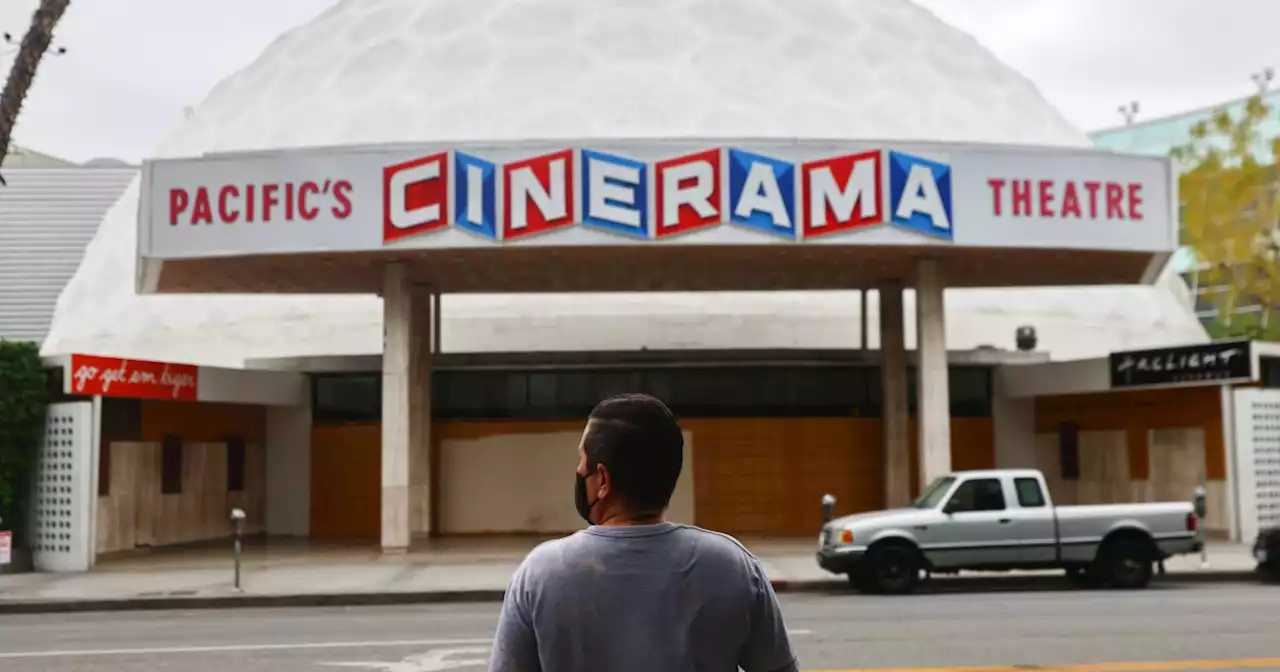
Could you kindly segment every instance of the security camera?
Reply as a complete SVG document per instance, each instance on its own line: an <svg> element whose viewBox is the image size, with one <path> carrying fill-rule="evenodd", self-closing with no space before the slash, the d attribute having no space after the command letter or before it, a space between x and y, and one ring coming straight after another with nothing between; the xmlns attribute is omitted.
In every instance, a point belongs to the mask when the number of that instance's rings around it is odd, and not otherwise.
<svg viewBox="0 0 1280 672"><path fill-rule="evenodd" d="M1017 328L1015 332L1015 342L1018 350L1025 352L1034 351L1038 341L1035 327L1029 325L1025 325Z"/></svg>

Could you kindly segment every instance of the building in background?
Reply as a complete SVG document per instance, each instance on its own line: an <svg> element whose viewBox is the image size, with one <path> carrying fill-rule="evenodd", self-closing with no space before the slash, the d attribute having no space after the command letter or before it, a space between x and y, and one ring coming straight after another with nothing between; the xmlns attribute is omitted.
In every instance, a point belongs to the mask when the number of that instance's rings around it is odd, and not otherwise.
<svg viewBox="0 0 1280 672"><path fill-rule="evenodd" d="M739 1L728 14L693 3L670 6L567 0L556 6L475 1L462 13L443 1L389 0L370 13L367 3L347 0L275 42L254 63L224 80L157 150L150 166L103 219L89 253L63 292L43 352L65 375L60 409L77 433L74 529L81 567L97 554L222 537L227 507L246 503L252 531L399 546L428 535L558 534L580 527L565 486L589 406L609 393L646 389L669 400L689 432L687 464L672 518L746 535L813 535L822 493L835 493L844 512L904 502L923 471L954 467L1041 466L1061 502L1187 497L1205 483L1218 513L1209 528L1231 533L1230 443L1217 373L1191 399L1181 379L1154 382L1164 393L1113 386L1106 367L1113 352L1207 344L1181 278L1160 271L1176 243L1165 162L1095 150L1021 75L914 3ZM600 169L601 152L632 158L619 174L656 176L670 157L715 150L689 181L741 192L743 174L772 175L743 148L775 157L784 177L821 158L884 160L870 178L948 182L954 237L922 242L918 219L841 231L825 243L774 220L766 233L726 221L725 193L690 238L658 241L657 224L641 214L625 239L561 212L540 238L512 239L531 214L547 225L551 205L526 202L521 225L498 237L496 185L462 192L439 187L507 172L527 194L596 184L553 164L557 156L584 171ZM1130 186L1151 196L1146 216L1122 229L1092 215L1055 215L1068 201L1038 195L1103 177L1120 204ZM1020 326L1034 326L1039 339L1030 352L1014 343ZM988 191L1003 179L1018 181L1000 202ZM478 204L466 220L431 215ZM1255 378L1254 356L1234 380ZM933 169L900 154L933 155ZM909 288L930 276L921 302ZM606 32L626 25L626 41Z"/></svg>
<svg viewBox="0 0 1280 672"><path fill-rule="evenodd" d="M81 165L16 146L5 159L3 172L8 185L0 188L0 339L42 342L47 334L59 293L75 272L102 219L137 173L137 167L110 160L98 160Z"/></svg>
<svg viewBox="0 0 1280 672"><path fill-rule="evenodd" d="M1166 156L1174 149L1189 142L1192 128L1199 123L1210 119L1217 113L1226 109L1234 118L1240 115L1251 96L1155 119L1140 121L1094 132L1089 135L1097 146L1119 152ZM1279 316L1256 300L1240 297L1240 302L1230 316L1220 314L1220 297L1226 290L1223 286L1202 282L1203 267L1198 264L1193 250L1184 246L1172 260L1170 268L1184 278L1194 298L1196 314L1212 335L1220 335L1235 328L1258 326L1263 336L1273 340L1280 336ZM1280 116L1273 111L1280 110L1280 91L1267 91L1261 99L1272 108L1273 113L1259 124L1258 130L1264 139L1280 137ZM1270 143L1259 143L1259 153L1270 155Z"/></svg>

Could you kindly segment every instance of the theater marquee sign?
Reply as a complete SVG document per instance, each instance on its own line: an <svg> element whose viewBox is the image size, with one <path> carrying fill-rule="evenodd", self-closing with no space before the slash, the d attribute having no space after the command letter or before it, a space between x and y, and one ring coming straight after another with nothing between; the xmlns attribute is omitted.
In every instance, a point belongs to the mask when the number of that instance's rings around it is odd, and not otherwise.
<svg viewBox="0 0 1280 672"><path fill-rule="evenodd" d="M1109 355L1110 383L1112 388L1124 388L1201 383L1223 383L1251 381L1254 377L1254 360L1251 341L1245 340L1232 340L1198 345L1113 353Z"/></svg>
<svg viewBox="0 0 1280 672"><path fill-rule="evenodd" d="M505 143L287 150L148 161L144 165L139 253L144 259L169 260L268 254L394 251L521 246L714 245L872 245L1052 249L1166 253L1176 249L1171 168L1167 157L1125 156L1097 150L815 141L711 143L683 141L604 141L582 144Z"/></svg>

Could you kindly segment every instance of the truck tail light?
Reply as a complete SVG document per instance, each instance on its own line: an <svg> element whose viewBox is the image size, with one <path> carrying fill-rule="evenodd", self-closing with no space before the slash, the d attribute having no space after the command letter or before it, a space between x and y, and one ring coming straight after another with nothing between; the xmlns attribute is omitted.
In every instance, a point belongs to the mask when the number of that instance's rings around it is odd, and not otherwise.
<svg viewBox="0 0 1280 672"><path fill-rule="evenodd" d="M1190 532L1196 532L1198 529L1198 517L1193 513L1188 513L1186 517L1186 530Z"/></svg>
<svg viewBox="0 0 1280 672"><path fill-rule="evenodd" d="M854 539L852 532L848 530L843 530L841 533L841 542L844 544L851 544Z"/></svg>

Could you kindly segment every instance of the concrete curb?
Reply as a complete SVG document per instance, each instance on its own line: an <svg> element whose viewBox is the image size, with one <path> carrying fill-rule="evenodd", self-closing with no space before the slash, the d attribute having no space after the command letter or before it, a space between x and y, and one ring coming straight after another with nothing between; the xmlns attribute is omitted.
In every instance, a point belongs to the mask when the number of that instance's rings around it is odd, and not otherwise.
<svg viewBox="0 0 1280 672"><path fill-rule="evenodd" d="M267 595L239 594L181 597L158 597L73 600L0 600L0 615L70 613L113 611L198 610L246 608L276 608L362 606L382 606L416 604L501 602L506 590L462 590L452 591Z"/></svg>
<svg viewBox="0 0 1280 672"><path fill-rule="evenodd" d="M237 594L72 600L25 600L0 598L0 615L78 613L116 611L194 610L246 608L286 608L501 602L505 590L482 590L272 595ZM920 592L927 594L966 592L1008 592L1020 590L1076 590L1058 575L974 575L936 578L924 585ZM1153 586L1234 583L1264 583L1261 576L1251 570L1173 573L1157 577ZM857 595L844 579L828 579L795 581L781 580L771 582L776 593L820 593Z"/></svg>

